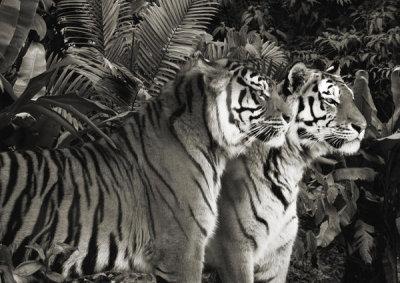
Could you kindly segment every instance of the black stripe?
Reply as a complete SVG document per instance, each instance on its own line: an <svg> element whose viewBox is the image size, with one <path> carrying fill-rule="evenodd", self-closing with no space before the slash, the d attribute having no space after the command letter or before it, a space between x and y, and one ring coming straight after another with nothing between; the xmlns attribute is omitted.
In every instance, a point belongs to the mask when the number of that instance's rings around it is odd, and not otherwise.
<svg viewBox="0 0 400 283"><path fill-rule="evenodd" d="M253 89L250 89L250 93L251 97L254 102L254 103L258 104L259 102L258 97Z"/></svg>
<svg viewBox="0 0 400 283"><path fill-rule="evenodd" d="M90 155L92 163L93 164L95 168L95 172L91 172L92 176L94 173L95 177L94 175L95 180L100 179L100 180L103 185L103 186L107 192L108 193L110 193L108 186L104 178L103 173L99 166L99 161L95 153L90 147L86 147L86 152Z"/></svg>
<svg viewBox="0 0 400 283"><path fill-rule="evenodd" d="M171 213L178 226L182 232L186 239L190 239L189 238L185 231L180 223L180 222L176 215L174 210L165 198L162 193L159 189L158 186L155 186L155 188L163 201L167 206Z"/></svg>
<svg viewBox="0 0 400 283"><path fill-rule="evenodd" d="M302 97L299 97L299 104L297 113L299 114L301 112L305 109L304 101Z"/></svg>
<svg viewBox="0 0 400 283"><path fill-rule="evenodd" d="M248 87L248 84L244 81L242 77L238 77L236 81L240 84L246 87Z"/></svg>
<svg viewBox="0 0 400 283"><path fill-rule="evenodd" d="M137 163L138 161L138 157L135 150L134 149L132 145L132 141L128 138L127 133L125 128L123 132L122 130L119 134L119 136L125 144L127 146L128 152L125 152L125 154L132 154L132 155ZM134 133L135 131L132 124L130 122L129 124L130 129L131 127L131 132ZM139 139L141 138L139 137L138 137ZM129 157L128 159L130 159Z"/></svg>
<svg viewBox="0 0 400 283"><path fill-rule="evenodd" d="M213 152L216 146L215 140L214 139L209 128L208 120L209 116L208 115L207 101L207 96L204 97L205 101L203 101L202 112L203 123L205 126L209 142L208 146L210 151Z"/></svg>
<svg viewBox="0 0 400 283"><path fill-rule="evenodd" d="M244 77L246 76L247 72L248 71L246 67L243 67L241 72L241 76Z"/></svg>
<svg viewBox="0 0 400 283"><path fill-rule="evenodd" d="M150 124L154 127L155 127L155 125L152 114L153 113L152 106L152 105L149 101L149 104L147 104L146 111L146 115L149 120L150 120ZM144 115L141 117L144 118Z"/></svg>
<svg viewBox="0 0 400 283"><path fill-rule="evenodd" d="M217 169L215 163L215 158L213 159L211 159L210 154L205 152L202 148L198 147L197 148L203 155L212 168L213 174L213 182L216 183L217 183L218 179L217 173Z"/></svg>
<svg viewBox="0 0 400 283"><path fill-rule="evenodd" d="M313 117L315 121L313 122L316 122L320 120L324 120L326 119L326 115L324 115L320 117L316 117L313 110L314 98L315 97L309 97L310 110L311 114Z"/></svg>
<svg viewBox="0 0 400 283"><path fill-rule="evenodd" d="M229 120L228 118L229 123L234 124L235 124L235 121L234 116L232 112L232 85L230 82L227 86L226 93L226 104L229 115Z"/></svg>
<svg viewBox="0 0 400 283"><path fill-rule="evenodd" d="M62 151L54 150L49 151L49 152L51 160L55 163L57 170L57 186L56 186L58 194L56 195L58 196L57 200L57 204L60 205L61 203L64 190L64 183L62 179L66 174L66 169L65 171L66 164L65 159L65 155ZM62 159L60 161L59 157L60 158Z"/></svg>
<svg viewBox="0 0 400 283"><path fill-rule="evenodd" d="M37 185L35 179L36 179L33 172L33 162L31 156L27 153L29 152L24 152L21 154L26 164L26 173L25 182L26 182L25 186L23 190L26 191L29 199L33 199L35 194L36 194L37 189ZM29 210L31 202L27 202L29 203L25 206L24 213L25 216Z"/></svg>
<svg viewBox="0 0 400 283"><path fill-rule="evenodd" d="M312 91L318 93L319 92L318 89L318 84L315 84L312 89Z"/></svg>
<svg viewBox="0 0 400 283"><path fill-rule="evenodd" d="M256 241L254 237L247 232L243 224L240 219L240 215L238 211L235 203L232 198L228 196L228 200L230 201L232 206L234 209L235 215L240 229L244 237L251 241L255 249L257 249L258 246Z"/></svg>
<svg viewBox="0 0 400 283"><path fill-rule="evenodd" d="M281 188L275 184L275 183L269 176L269 171L265 162L264 167L264 177L270 182L272 194L273 193L283 205L285 210L286 210L288 206L288 202L284 196L282 192L282 188Z"/></svg>
<svg viewBox="0 0 400 283"><path fill-rule="evenodd" d="M172 188L166 181L163 177L156 169L152 164L149 159L146 153L144 143L142 136L141 135L140 139L143 155L144 158L147 164L153 172L159 179L165 185L172 195L176 203L178 203L178 200L176 195L173 189ZM174 219L177 223L177 224L187 239L189 239L185 231L181 225L176 215L175 214L174 210L168 202L160 191L158 186L155 186L155 188L171 212ZM140 135L142 134L141 132Z"/></svg>
<svg viewBox="0 0 400 283"><path fill-rule="evenodd" d="M189 81L186 85L185 88L186 96L186 100L189 112L190 113L192 113L192 101L194 93L193 92L193 87L191 83L193 82Z"/></svg>
<svg viewBox="0 0 400 283"><path fill-rule="evenodd" d="M151 203L148 190L145 187L145 193L147 201L148 208L149 214L149 218L151 229L152 235L154 238L156 234L155 232L154 219L151 206Z"/></svg>
<svg viewBox="0 0 400 283"><path fill-rule="evenodd" d="M269 232L269 226L266 220L260 216L259 215L255 207L253 199L249 189L247 185L245 184L243 184L245 187L249 196L250 201L251 209L253 213L253 215L255 219L266 227L267 235Z"/></svg>
<svg viewBox="0 0 400 283"><path fill-rule="evenodd" d="M194 213L191 207L189 205L189 210L191 215L195 222L198 227L203 235L204 236L206 237L207 235L207 230L203 227L202 226L199 222L195 215L194 214Z"/></svg>
<svg viewBox="0 0 400 283"><path fill-rule="evenodd" d="M176 203L178 203L178 199L174 190L173 189L164 178L158 171L150 161L150 160L146 152L144 142L142 137L141 137L140 141L142 149L143 156L147 164L153 172L162 182L167 188L173 197ZM142 133L140 134L142 135Z"/></svg>
<svg viewBox="0 0 400 283"><path fill-rule="evenodd" d="M117 244L115 240L115 237L113 233L110 233L109 238L109 254L108 265L105 270L110 270L114 267L118 252L118 248Z"/></svg>
<svg viewBox="0 0 400 283"><path fill-rule="evenodd" d="M204 191L204 189L198 181L194 178L192 178L192 179L199 189L203 198L203 199L206 203L212 214L215 215L215 213L212 208L208 198L207 197Z"/></svg>
<svg viewBox="0 0 400 283"><path fill-rule="evenodd" d="M243 162L245 168L246 174L250 180L252 185L258 201L261 203L261 200L258 189L259 187L261 187L256 185L249 168L247 162ZM265 164L266 163L269 162L268 158L267 156Z"/></svg>
<svg viewBox="0 0 400 283"><path fill-rule="evenodd" d="M79 242L81 231L82 225L79 220L80 220L80 201L81 203L79 191L75 188L74 187L73 192L72 201L67 214L68 222L68 230L67 237L65 241L65 242L70 244L73 246L77 246Z"/></svg>
<svg viewBox="0 0 400 283"><path fill-rule="evenodd" d="M162 111L162 104L160 99L157 99L153 102L155 103L155 107L156 111L154 112L156 117L158 127L160 127L160 114Z"/></svg>
<svg viewBox="0 0 400 283"><path fill-rule="evenodd" d="M326 127L329 127L330 123L332 123L334 120L335 119L331 119L331 121L330 119L326 125Z"/></svg>
<svg viewBox="0 0 400 283"><path fill-rule="evenodd" d="M87 186L85 186L85 190L89 189L87 188L91 186L92 186L92 182L90 174L90 172L88 172L87 164L88 164L86 157L82 151L78 149L72 148L71 147L70 152L74 159L78 161L80 164L81 165L80 168L82 172L81 174L84 180L85 184L87 184ZM88 195L88 192L86 192L86 195Z"/></svg>
<svg viewBox="0 0 400 283"><path fill-rule="evenodd" d="M25 237L21 242L17 249L13 252L12 257L12 262L16 265L22 262L27 251L25 246L29 244L31 240L31 237ZM29 257L28 259L30 259Z"/></svg>
<svg viewBox="0 0 400 283"><path fill-rule="evenodd" d="M70 268L69 272L69 276L72 278L77 278L79 275L77 272L76 268L76 264L75 264Z"/></svg>
<svg viewBox="0 0 400 283"><path fill-rule="evenodd" d="M258 107L253 108L247 107L235 108L233 109L239 113L241 113L245 111L250 111L251 113L255 113L254 112L259 110L263 108L260 106Z"/></svg>
<svg viewBox="0 0 400 283"><path fill-rule="evenodd" d="M266 113L261 112L259 115L254 116L250 116L249 120L252 121L261 117Z"/></svg>
<svg viewBox="0 0 400 283"><path fill-rule="evenodd" d="M238 102L240 106L241 105L242 105L243 100L247 93L247 88L245 88L240 91Z"/></svg>
<svg viewBox="0 0 400 283"><path fill-rule="evenodd" d="M170 123L169 128L172 134L180 145L183 150L189 158L198 171L200 172L207 183L207 184L210 188L210 184L208 184L207 174L205 172L203 167L199 164L197 160L195 160L193 156L189 153L176 132L176 131L173 125L174 121L184 113L186 106L182 108L177 110L173 113L169 119Z"/></svg>
<svg viewBox="0 0 400 283"><path fill-rule="evenodd" d="M101 210L101 205L104 201L104 199L103 194L101 190L99 190L99 198L97 202L97 206L94 214L93 217L92 229L91 236L89 241L88 250L86 251L86 255L82 262L82 270L84 274L93 274L95 269L96 264L98 255L97 237L98 231L98 227Z"/></svg>
<svg viewBox="0 0 400 283"><path fill-rule="evenodd" d="M40 171L37 173L40 174L43 176L43 181L42 188L40 192L40 196L42 196L44 193L47 187L50 180L50 173L51 173L57 176L59 174L55 174L53 173L57 173L57 168L51 170L49 166L49 164L48 160L43 157L43 155L40 157L42 157L44 162L43 167L43 173L42 175ZM53 172L54 171L56 172Z"/></svg>
<svg viewBox="0 0 400 283"><path fill-rule="evenodd" d="M15 153L11 152L8 152L8 157L10 161L9 170L9 175L7 179L7 185L5 189L5 196L3 200L2 206L4 207L8 201L11 196L12 192L16 190L15 187L18 179L19 167Z"/></svg>
<svg viewBox="0 0 400 283"><path fill-rule="evenodd" d="M123 215L121 201L119 194L119 191L116 192L116 193L118 204L118 212L117 227L119 240L121 241L123 236L122 233L121 227L122 225L122 219ZM121 188L122 190L122 187Z"/></svg>

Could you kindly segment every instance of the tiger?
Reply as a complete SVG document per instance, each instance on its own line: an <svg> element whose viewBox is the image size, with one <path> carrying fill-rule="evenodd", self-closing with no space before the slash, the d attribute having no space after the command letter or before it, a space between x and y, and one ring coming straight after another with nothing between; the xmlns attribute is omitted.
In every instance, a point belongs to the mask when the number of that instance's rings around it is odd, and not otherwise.
<svg viewBox="0 0 400 283"><path fill-rule="evenodd" d="M228 159L238 155L256 139L266 143L283 144L291 112L277 92L260 73L244 65L227 62L207 62L200 58L198 63L182 69L173 80L165 85L161 94L147 103L143 110L134 113L124 121L124 125L110 136L115 146L102 139L86 143L78 147L55 149L40 149L0 153L0 244L8 246L12 253L12 261L15 265L26 259L37 258L36 254L25 246L38 244L45 250L49 250L60 244L77 248L69 255L61 254L51 261L51 269L69 279L109 270L123 272L131 271L155 274L160 282L200 282L204 256L205 244L215 228L221 175Z"/></svg>
<svg viewBox="0 0 400 283"><path fill-rule="evenodd" d="M218 225L206 248L206 265L216 270L222 282L285 282L293 246L298 228L298 219L296 211L296 202L299 189L299 183L307 166L318 157L330 153L353 154L358 150L366 128L366 121L355 105L353 93L340 76L340 68L336 63L325 71L308 68L304 63L299 62L290 69L286 78L280 85L279 93L283 96L291 109L294 121L289 126L283 147L271 147L264 143L255 142L245 154L229 162L222 179L221 193L218 202Z"/></svg>

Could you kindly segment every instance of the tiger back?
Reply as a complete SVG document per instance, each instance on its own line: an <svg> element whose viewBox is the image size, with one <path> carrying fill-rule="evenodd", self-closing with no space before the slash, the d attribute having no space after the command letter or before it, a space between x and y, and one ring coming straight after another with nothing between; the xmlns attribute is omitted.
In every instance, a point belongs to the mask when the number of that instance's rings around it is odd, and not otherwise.
<svg viewBox="0 0 400 283"><path fill-rule="evenodd" d="M200 282L205 244L215 226L217 211L216 202L220 187L220 179L227 158L239 154L257 138L273 139L286 133L287 122L282 115L284 104L275 103L281 99L269 89L268 84L260 74L243 66L233 71L225 66L210 65L206 70L192 67L178 74L175 80L167 85L159 97L149 102L141 113L136 113L126 121L122 129L110 137L118 148L113 148L103 140L85 144L81 147L50 150L35 150L20 152L4 152L0 154L0 243L11 248L15 265L27 258L35 258L36 254L25 247L36 243L48 250L61 242L78 248L65 258L60 255L51 264L52 270L62 273L67 279L107 270L150 272L170 282Z"/></svg>
<svg viewBox="0 0 400 283"><path fill-rule="evenodd" d="M206 263L217 270L223 282L285 282L291 254L298 227L296 204L299 183L308 164L320 156L332 152L351 154L358 150L366 128L366 121L354 104L353 93L345 84L337 72L337 65L324 72L307 68L304 64L298 63L291 68L281 90L293 112L294 121L290 124L284 145L279 148L272 148L256 141L245 155L228 163L222 182L221 196L218 202L219 216L218 227L206 250Z"/></svg>

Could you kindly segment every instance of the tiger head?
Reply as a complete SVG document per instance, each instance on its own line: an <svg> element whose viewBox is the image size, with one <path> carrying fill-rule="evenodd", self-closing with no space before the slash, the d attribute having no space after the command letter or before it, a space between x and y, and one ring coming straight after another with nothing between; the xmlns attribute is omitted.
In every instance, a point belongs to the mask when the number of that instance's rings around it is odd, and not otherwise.
<svg viewBox="0 0 400 283"><path fill-rule="evenodd" d="M270 146L281 146L285 139L285 135L288 129L291 118L291 112L278 93L277 89L263 75L251 68L240 63L230 61L226 59L222 59L211 63L205 63L216 71L210 76L206 77L209 81L206 85L215 95L215 104L209 108L210 120L210 127L221 134L215 139L226 148L229 147L234 154L240 153L244 148L246 144L250 145L253 140L258 139Z"/></svg>
<svg viewBox="0 0 400 283"><path fill-rule="evenodd" d="M357 108L354 102L354 96L352 91L344 82L339 73L339 64L334 64L325 71L321 71L307 68L303 63L297 63L290 70L287 78L284 83L282 92L287 95L287 102L293 108L295 119L294 130L301 144L319 155L334 152L349 154L355 153L359 148L365 132L366 126L366 120Z"/></svg>

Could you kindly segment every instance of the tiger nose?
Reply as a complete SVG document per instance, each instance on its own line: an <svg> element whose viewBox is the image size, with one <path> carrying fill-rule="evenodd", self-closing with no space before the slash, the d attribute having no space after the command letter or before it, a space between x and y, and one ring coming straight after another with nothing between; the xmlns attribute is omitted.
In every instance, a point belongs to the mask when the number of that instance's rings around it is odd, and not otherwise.
<svg viewBox="0 0 400 283"><path fill-rule="evenodd" d="M365 126L363 125L359 126L359 125L352 123L351 125L359 134L364 128L365 130Z"/></svg>

